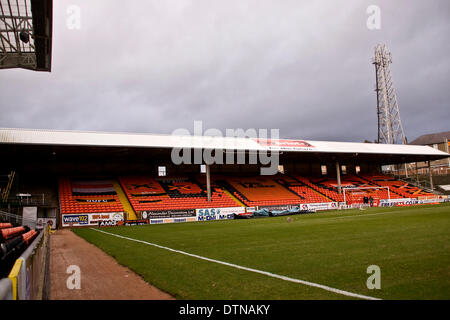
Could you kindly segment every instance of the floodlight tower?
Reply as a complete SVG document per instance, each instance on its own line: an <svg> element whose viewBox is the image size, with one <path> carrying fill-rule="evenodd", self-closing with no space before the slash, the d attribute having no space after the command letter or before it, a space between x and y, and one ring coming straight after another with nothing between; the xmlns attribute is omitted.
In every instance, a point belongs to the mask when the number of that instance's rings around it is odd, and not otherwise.
<svg viewBox="0 0 450 320"><path fill-rule="evenodd" d="M21 68L36 71L42 71L51 72L52 29L52 24L53 0L0 0L0 69Z"/></svg>
<svg viewBox="0 0 450 320"><path fill-rule="evenodd" d="M378 143L395 144L405 144L407 143L400 117L399 109L395 90L389 65L392 63L391 53L387 49L385 45L378 44L375 48L375 55L372 62L375 65L376 77L377 110L378 122Z"/></svg>

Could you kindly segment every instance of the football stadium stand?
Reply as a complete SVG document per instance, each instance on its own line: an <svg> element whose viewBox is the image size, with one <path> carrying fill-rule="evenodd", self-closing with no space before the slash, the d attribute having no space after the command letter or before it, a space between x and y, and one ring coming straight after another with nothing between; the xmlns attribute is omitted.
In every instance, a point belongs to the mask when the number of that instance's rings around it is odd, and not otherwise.
<svg viewBox="0 0 450 320"><path fill-rule="evenodd" d="M336 179L327 177L290 176L278 174L274 176L257 176L241 177L221 175L215 175L212 181L211 201L208 202L204 176L185 176L163 177L141 176L122 176L116 179L102 180L83 180L63 178L59 182L59 190L61 210L61 214L123 212L127 213L126 220L132 220L137 218L137 212L148 211L178 210L206 208L221 208L241 206L254 207L261 206L294 205L306 203L322 203L333 202L362 203L364 197L371 197L377 204L380 199L397 198L416 198L433 194L394 178L379 174L373 175L349 175L341 178L341 186L346 192L339 193Z"/></svg>
<svg viewBox="0 0 450 320"><path fill-rule="evenodd" d="M380 174L376 175L364 175L363 178L374 185L381 186L385 186L389 187L390 191L396 195L405 198L416 198L426 196L433 196L434 194L423 190L423 189L417 187L406 182L395 179L395 178Z"/></svg>
<svg viewBox="0 0 450 320"><path fill-rule="evenodd" d="M345 199L347 201L352 199L352 202L362 202L365 196L371 197L375 200L385 199L389 199L389 194L386 188L381 188L377 189L376 187L383 187L378 185L368 179L364 179L355 175L350 175L342 178L341 181L341 187L349 189L357 189L350 193L351 198ZM323 194L334 201L340 202L344 202L344 193L343 192L339 193L338 188L337 181L335 178L321 177L310 178L297 176L296 178L320 193Z"/></svg>
<svg viewBox="0 0 450 320"><path fill-rule="evenodd" d="M65 214L70 213L93 213L116 212L123 212L124 209L111 180L72 180L68 178L61 178L59 182L59 189L61 213Z"/></svg>
<svg viewBox="0 0 450 320"><path fill-rule="evenodd" d="M41 193L43 201L33 203L37 210L36 218L45 221L53 217L58 227L98 226L145 219L153 223L195 221L209 209L222 209L222 216L263 209L282 210L275 208L312 204L314 208L337 208L339 203L344 205L362 202L362 198L371 197L376 201L383 199L432 197L431 193L402 181L381 174L383 166L425 161L431 161L448 158L447 153L425 146L338 142L220 137L213 139L206 136L177 136L173 135L0 128L0 156L5 162L1 169L5 179L0 185L2 193L2 208L16 209L19 215L25 203L17 196L27 195L26 201ZM203 174L200 169L205 159L196 160L195 153L183 152L182 162L173 160L173 150L226 150L227 163L218 161L207 165ZM240 154L245 156L243 163L228 163L229 154L238 159ZM261 156L270 154L270 165L263 162ZM271 168L271 175L263 175L266 168ZM12 172L16 173L17 178L12 179ZM432 173L429 178L432 186ZM7 182L12 182L9 188Z"/></svg>
<svg viewBox="0 0 450 320"><path fill-rule="evenodd" d="M147 210L151 211L201 208L218 207L237 207L236 201L229 196L223 189L216 185L212 186L211 202L208 202L207 198L206 187L200 184L192 178L184 177L158 177L158 178L139 176L141 177L120 177L119 180L135 211L140 211Z"/></svg>
<svg viewBox="0 0 450 320"><path fill-rule="evenodd" d="M249 177L224 177L222 181L223 185L238 199L247 206L253 207L256 206L275 205L296 204L310 202L329 202L330 200L317 193L296 181L288 177L278 175L273 177L263 177L259 176Z"/></svg>
<svg viewBox="0 0 450 320"><path fill-rule="evenodd" d="M272 179L264 177L235 177L224 180L229 186L235 196L239 198L242 202L251 207L261 205L292 204L297 204L302 200L299 196L288 190Z"/></svg>
<svg viewBox="0 0 450 320"><path fill-rule="evenodd" d="M113 180L112 182L115 190L124 210L125 220L133 220L137 219L136 213L135 212L127 196L123 190L120 184L117 180Z"/></svg>

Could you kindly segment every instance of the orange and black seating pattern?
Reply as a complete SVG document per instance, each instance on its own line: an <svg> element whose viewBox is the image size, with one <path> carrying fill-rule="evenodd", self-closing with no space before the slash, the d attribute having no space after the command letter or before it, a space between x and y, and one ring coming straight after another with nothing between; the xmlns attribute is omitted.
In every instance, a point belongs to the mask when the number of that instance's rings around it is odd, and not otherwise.
<svg viewBox="0 0 450 320"><path fill-rule="evenodd" d="M301 181L294 178L284 176L280 179L275 180L277 181L296 193L302 199L301 203L321 203L332 202L332 200L324 195L318 192Z"/></svg>
<svg viewBox="0 0 450 320"><path fill-rule="evenodd" d="M39 233L36 229L31 229L27 226L22 226L6 221L0 221L0 279L8 276L9 273L15 262L36 237Z"/></svg>
<svg viewBox="0 0 450 320"><path fill-rule="evenodd" d="M433 196L434 194L427 192L422 189L410 184L403 181L400 181L392 177L387 176L385 175L379 174L377 175L364 175L363 178L379 186L388 186L391 192L395 194L395 196L391 194L391 198L398 197L398 196L408 198L417 198L421 196Z"/></svg>
<svg viewBox="0 0 450 320"><path fill-rule="evenodd" d="M264 206L288 204L300 204L305 200L298 194L282 185L277 179L268 177L258 176L256 177L224 177L223 180L227 187L232 193L236 197L247 206L251 207L256 206Z"/></svg>
<svg viewBox="0 0 450 320"><path fill-rule="evenodd" d="M319 192L336 201L340 202L344 202L344 193L339 194L338 189L338 184L336 178L320 177L296 177L296 178ZM371 197L375 200L384 199L388 199L389 195L387 189L360 189L352 191L347 190L345 200L348 202L362 202L363 197ZM377 185L365 180L360 177L351 175L341 177L341 188L351 188L380 187Z"/></svg>
<svg viewBox="0 0 450 320"><path fill-rule="evenodd" d="M155 178L151 177L138 176L136 177L120 177L119 180L134 210L139 211L156 211L165 210L192 209L220 207L235 207L239 204L224 192L224 190L216 185L212 185L211 192L211 202L208 203L206 187L192 178L186 177L161 177Z"/></svg>
<svg viewBox="0 0 450 320"><path fill-rule="evenodd" d="M319 177L293 176L283 175L243 177L220 175L211 176L211 201L207 202L207 196L205 175L193 176L160 177L144 176L131 176L119 177L120 185L135 211L153 211L229 207L234 207L242 204L249 207L259 206L282 205L307 203L344 202L344 193L339 194L336 178L323 176ZM124 210L111 180L93 180L89 181L64 178L59 181L60 200L62 213L83 213L120 212ZM414 198L431 194L406 183L384 175L342 175L341 180L341 188L348 188L380 187L389 186L390 192L383 188L375 189L367 189L345 190L345 200L349 203L360 203L364 197L371 197L375 202L381 199L396 198Z"/></svg>
<svg viewBox="0 0 450 320"><path fill-rule="evenodd" d="M65 214L74 213L97 213L120 212L124 211L123 207L115 191L112 181L108 180L78 180L66 178L61 178L59 181L59 190L61 213Z"/></svg>

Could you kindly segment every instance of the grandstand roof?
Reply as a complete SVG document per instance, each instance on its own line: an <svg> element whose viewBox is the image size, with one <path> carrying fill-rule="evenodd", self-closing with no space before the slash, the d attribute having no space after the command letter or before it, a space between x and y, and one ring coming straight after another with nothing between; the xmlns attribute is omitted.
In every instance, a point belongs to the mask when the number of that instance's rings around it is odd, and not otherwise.
<svg viewBox="0 0 450 320"><path fill-rule="evenodd" d="M159 149L186 148L195 149L216 149L246 151L262 151L266 150L281 151L285 154L308 156L337 156L342 155L361 156L377 158L378 162L395 163L402 161L410 162L439 159L449 157L449 154L427 146L405 145L396 145L365 143L299 140L275 139L277 140L246 138L200 136L181 136L157 134L123 133L76 131L48 130L32 129L14 129L0 128L0 144L46 146L80 146L103 147L117 147Z"/></svg>

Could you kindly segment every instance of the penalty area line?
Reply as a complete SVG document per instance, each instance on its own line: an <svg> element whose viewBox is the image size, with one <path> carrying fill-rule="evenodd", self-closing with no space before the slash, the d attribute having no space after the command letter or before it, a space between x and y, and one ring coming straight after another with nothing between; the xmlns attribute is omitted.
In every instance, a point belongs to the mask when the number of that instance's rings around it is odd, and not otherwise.
<svg viewBox="0 0 450 320"><path fill-rule="evenodd" d="M369 296L362 295L334 288L328 286L315 283L299 279L292 278L285 276L276 274L269 272L251 268L238 265L197 255L163 246L153 243L141 240L123 236L116 234L92 228L89 229L112 236L144 244L162 249L181 254L192 257L211 262L231 267L242 270L264 275L274 278L321 289L338 294L346 296L351 297L367 300L381 300L381 299Z"/></svg>
<svg viewBox="0 0 450 320"><path fill-rule="evenodd" d="M409 212L395 211L386 211L386 212L366 213L356 214L341 216L326 218L323 219L326 220L330 220L339 219L350 218L355 217L353 218L361 217L374 216L378 215L391 214L401 215L402 214L409 214ZM413 210L419 210L424 211L422 210L436 209L433 207L429 208L410 208ZM434 214L434 212L429 212L425 213L421 212L421 214Z"/></svg>

